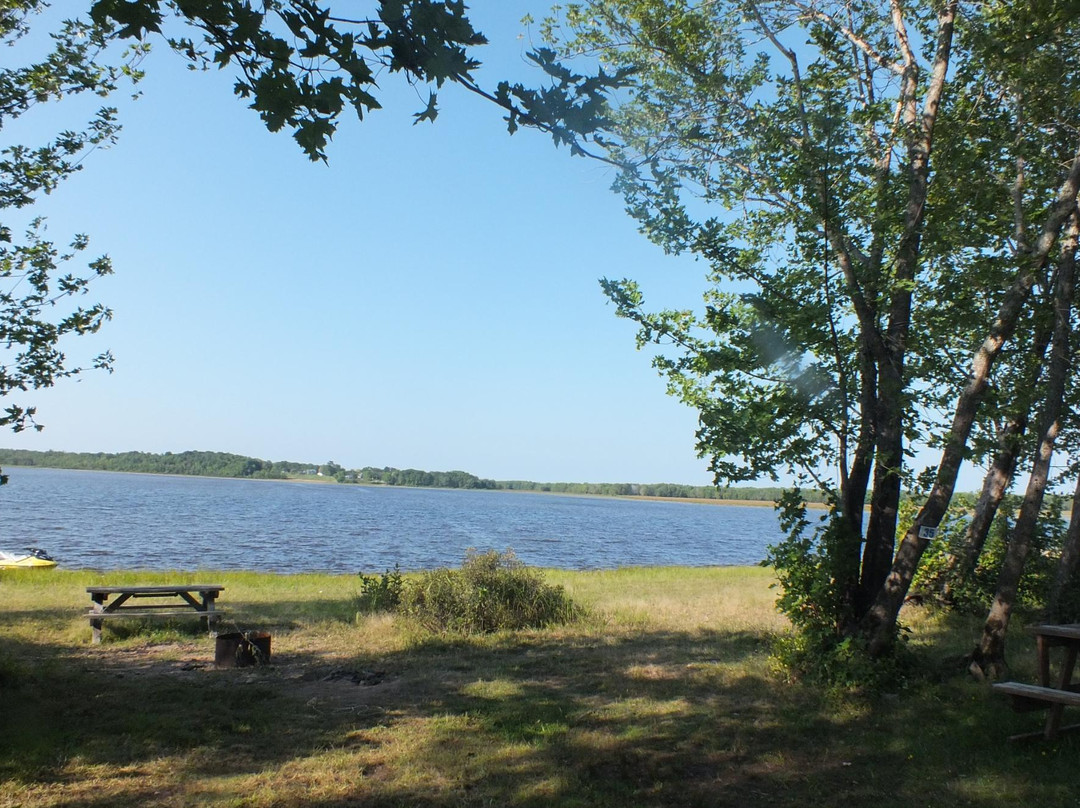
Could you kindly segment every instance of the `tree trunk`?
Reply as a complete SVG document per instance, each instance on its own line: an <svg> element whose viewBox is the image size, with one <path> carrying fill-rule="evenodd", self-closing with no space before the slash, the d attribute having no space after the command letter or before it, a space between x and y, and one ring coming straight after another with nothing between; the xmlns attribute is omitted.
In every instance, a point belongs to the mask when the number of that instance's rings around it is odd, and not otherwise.
<svg viewBox="0 0 1080 808"><path fill-rule="evenodd" d="M1076 570L1080 555L1080 478L1078 478L1072 501L1071 517L1058 566L1048 599L1045 612L1048 619L1055 620L1064 618L1060 613L1062 596Z"/></svg>
<svg viewBox="0 0 1080 808"><path fill-rule="evenodd" d="M863 556L858 603L858 619L862 619L888 576L894 551L904 463L905 366L913 297L921 250L921 234L928 194L934 131L950 62L958 0L948 0L939 7L936 47L921 111L917 102L919 80L915 54L910 46L900 3L892 4L893 21L903 56L900 113L910 134L907 142L908 182L903 229L893 264L892 298L882 349L876 355L879 384L876 452L874 460L874 485Z"/></svg>
<svg viewBox="0 0 1080 808"><path fill-rule="evenodd" d="M1015 474L1018 457L1021 450L1021 440L1027 428L1036 390L1044 367L1044 359L1052 333L1052 327L1041 320L1036 324L1032 353L1026 371L1017 383L1012 397L1014 402L1011 415L998 437L998 448L984 482L972 519L965 533L963 544L947 565L942 580L942 594L947 600L954 585L962 581L973 573L999 506Z"/></svg>
<svg viewBox="0 0 1080 808"><path fill-rule="evenodd" d="M871 511L867 526L860 583L858 618L865 614L889 572L895 548L895 539L902 480L900 472L903 465L903 428L902 381L898 374L891 372L883 375L881 383L880 408L877 451L874 461L874 485L871 497Z"/></svg>
<svg viewBox="0 0 1080 808"><path fill-rule="evenodd" d="M1070 331L1076 246L1080 227L1074 215L1064 242L1054 299L1054 329L1046 396L1040 421L1039 443L1023 504L1010 538L991 607L984 628L980 643L973 653L973 666L978 666L986 677L998 678L1008 670L1005 660L1006 633L1018 591L1019 584L1035 533L1050 473L1050 465L1061 424L1061 418L1070 363Z"/></svg>
<svg viewBox="0 0 1080 808"><path fill-rule="evenodd" d="M863 369L861 403L864 415L851 467L841 487L840 500L843 535L843 546L837 549L837 558L833 573L842 594L844 606L836 628L842 633L849 633L856 625L866 606L860 600L860 559L863 535L863 524L867 492L873 465L874 434L873 403L876 398L876 377L873 371L873 363L866 348L862 352Z"/></svg>
<svg viewBox="0 0 1080 808"><path fill-rule="evenodd" d="M1080 182L1080 154L1075 154L1068 175L1033 247L1030 260L1025 263L1005 297L989 333L973 358L967 383L958 400L950 433L939 464L937 479L927 499L903 539L890 572L861 624L862 631L868 636L871 654L877 655L886 652L894 641L896 620L929 539L920 535L923 526L936 528L948 507L963 460L969 435L988 385L990 372L1003 346L1010 337L1027 302L1038 271L1042 268L1064 224L1075 213Z"/></svg>
<svg viewBox="0 0 1080 808"><path fill-rule="evenodd" d="M941 584L941 595L947 600L951 600L955 585L972 576L996 514L1015 473L1020 438L1026 428L1027 418L1026 412L1022 417L1009 419L999 439L1000 449L995 455L986 477L970 523L965 531L962 544L946 564Z"/></svg>

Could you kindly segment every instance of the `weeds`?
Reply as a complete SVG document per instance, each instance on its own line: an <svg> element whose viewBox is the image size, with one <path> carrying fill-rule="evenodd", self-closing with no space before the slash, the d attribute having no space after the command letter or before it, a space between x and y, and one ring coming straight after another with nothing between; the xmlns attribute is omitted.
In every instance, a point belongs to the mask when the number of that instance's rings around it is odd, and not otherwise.
<svg viewBox="0 0 1080 808"><path fill-rule="evenodd" d="M561 586L548 585L539 571L526 566L509 550L502 553L470 550L460 570L441 568L427 572L405 583L399 610L430 630L466 633L485 633L526 628L537 628L574 620L580 612Z"/></svg>
<svg viewBox="0 0 1080 808"><path fill-rule="evenodd" d="M377 577L360 574L360 592L355 598L357 612L370 613L393 611L397 609L401 601L403 589L403 577L398 566L396 564L393 571L388 570Z"/></svg>

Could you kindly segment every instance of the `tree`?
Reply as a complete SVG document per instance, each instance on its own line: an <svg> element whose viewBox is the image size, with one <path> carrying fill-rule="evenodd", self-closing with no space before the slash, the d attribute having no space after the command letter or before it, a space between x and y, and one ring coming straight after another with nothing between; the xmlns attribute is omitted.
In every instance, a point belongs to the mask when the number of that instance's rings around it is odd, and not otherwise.
<svg viewBox="0 0 1080 808"><path fill-rule="evenodd" d="M89 260L82 269L67 269L89 247L86 235L76 235L64 249L47 238L44 218L30 217L21 238L15 234L22 211L31 209L43 194L50 194L63 180L80 169L84 154L114 142L118 129L113 108L103 106L82 131L61 131L49 142L33 146L8 142L0 152L0 210L5 212L0 228L0 344L5 352L0 369L0 394L5 403L0 425L17 431L43 428L35 422L36 407L12 400L16 394L53 386L58 380L78 375L90 368L111 369L112 356L106 351L83 364L72 362L65 352L68 338L97 332L112 314L103 304L79 305L76 300L86 294L91 281L113 271L107 256ZM51 36L52 48L42 59L25 66L0 68L0 128L34 109L37 105L85 92L103 97L116 90L121 80L140 78L136 67L142 48L134 48L118 66L103 63L109 44L109 30L85 21L67 20ZM48 5L42 0L9 0L0 5L0 44L11 47L28 34L34 20Z"/></svg>
<svg viewBox="0 0 1080 808"><path fill-rule="evenodd" d="M982 639L975 653L975 662L985 672L995 675L1005 672L1005 633L1014 604L1025 561L1032 545L1050 474L1051 461L1062 426L1062 414L1069 368L1075 260L1080 221L1075 213L1066 228L1058 270L1054 310L1055 319L1046 395L1039 421L1038 443L1024 501L1016 524L1012 532L992 605L985 625Z"/></svg>
<svg viewBox="0 0 1080 808"><path fill-rule="evenodd" d="M994 89L1009 114L1009 125L1003 130L991 120L985 129L998 145L998 152L1012 165L1012 248L1016 266L1011 284L1001 294L998 310L973 358L968 380L958 399L953 421L948 431L935 482L912 528L904 536L889 577L876 599L867 622L873 629L875 647L881 648L883 629L896 615L927 544L918 528L936 524L947 508L975 419L991 382L991 371L1032 300L1052 306L1061 277L1053 278L1051 254L1067 222L1075 216L1080 177L1076 129L1065 122L1074 115L1075 93L1080 71L1069 41L1075 34L1075 17L1066 3L1044 2L1033 4L988 4L973 18L968 59L956 82L958 90ZM969 134L962 142L977 151L981 141ZM1041 296L1032 295L1034 288L1041 287Z"/></svg>
<svg viewBox="0 0 1080 808"><path fill-rule="evenodd" d="M773 556L785 588L781 604L802 629L827 645L845 636L862 637L874 655L893 647L898 613L922 554L949 504L961 463L992 425L985 402L1005 347L1036 301L1051 298L1051 253L1075 207L1080 166L1076 158L1077 69L1069 42L1076 28L1065 3L852 3L790 0L709 3L596 0L569 8L546 28L565 56L584 52L633 83L620 98L603 145L624 170L617 183L644 232L671 252L693 252L712 270L704 311L647 311L641 289L629 279L603 282L619 314L640 324L638 342L671 345L675 353L655 360L671 391L700 412L699 449L710 457L719 482L790 473L831 496L830 515L812 540L798 498L789 499L791 536ZM896 546L901 485L916 483L907 456L916 442L943 449L926 500Z"/></svg>

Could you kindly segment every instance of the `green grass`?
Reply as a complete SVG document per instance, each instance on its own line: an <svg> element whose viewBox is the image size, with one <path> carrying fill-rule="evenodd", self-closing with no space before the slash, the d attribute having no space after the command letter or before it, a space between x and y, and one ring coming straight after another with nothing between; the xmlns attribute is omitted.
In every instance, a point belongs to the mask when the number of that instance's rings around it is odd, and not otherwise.
<svg viewBox="0 0 1080 808"><path fill-rule="evenodd" d="M964 677L957 660L976 640L980 621L909 612L921 676L905 689L878 697L828 694L784 679L770 665L769 639L786 628L771 606L775 593L766 569L658 569L547 573L590 613L573 625L471 638L431 635L396 617L356 615L356 576L56 572L0 575L0 807L192 806L591 806L954 806L1077 805L1075 767L1080 737L1009 744L1008 735L1039 727L1040 715L1014 715L1005 701ZM89 644L86 585L174 581L223 583L221 602L235 628L268 630L273 634L273 665L260 669L213 670L213 643L192 620L169 624L109 623L102 646ZM1032 680L1032 641L1019 630L1009 645L1017 677Z"/></svg>

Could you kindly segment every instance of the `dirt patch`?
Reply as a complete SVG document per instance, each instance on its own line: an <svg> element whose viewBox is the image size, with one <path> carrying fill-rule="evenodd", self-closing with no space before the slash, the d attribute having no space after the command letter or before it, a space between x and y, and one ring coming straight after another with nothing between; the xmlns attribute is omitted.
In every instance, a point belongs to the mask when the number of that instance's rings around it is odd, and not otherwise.
<svg viewBox="0 0 1080 808"><path fill-rule="evenodd" d="M300 700L316 711L370 712L380 708L390 699L397 700L402 692L400 677L386 670L361 668L337 663L342 661L284 653L275 656L269 665L245 668L218 669L213 663L213 646L203 642L176 642L131 647L99 646L80 651L78 655L84 670L118 678L144 677L149 678L163 677L194 682L202 680L241 685L259 684Z"/></svg>

